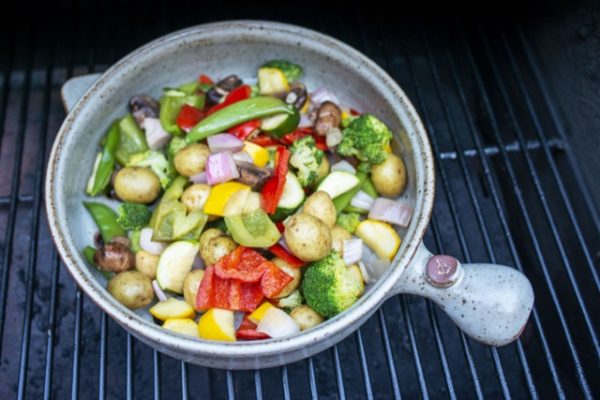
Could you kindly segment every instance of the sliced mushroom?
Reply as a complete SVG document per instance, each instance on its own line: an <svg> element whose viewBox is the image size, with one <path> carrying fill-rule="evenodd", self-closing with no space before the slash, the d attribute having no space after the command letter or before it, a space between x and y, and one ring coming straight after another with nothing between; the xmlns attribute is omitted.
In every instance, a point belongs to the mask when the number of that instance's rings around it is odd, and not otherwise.
<svg viewBox="0 0 600 400"><path fill-rule="evenodd" d="M254 190L260 190L266 182L271 175L271 171L266 168L259 167L251 163L243 161L236 161L236 165L238 168L240 176L237 180L241 183L250 186Z"/></svg>
<svg viewBox="0 0 600 400"><path fill-rule="evenodd" d="M128 247L119 242L109 242L95 251L94 258L94 262L101 271L114 272L116 273L128 270L135 266L135 257Z"/></svg>
<svg viewBox="0 0 600 400"><path fill-rule="evenodd" d="M233 74L226 77L217 82L206 94L209 105L218 104L222 98L228 94L229 92L243 84L243 82L237 75Z"/></svg>
<svg viewBox="0 0 600 400"><path fill-rule="evenodd" d="M143 122L147 117L154 118L158 118L159 112L159 103L154 99L150 96L146 95L138 95L131 98L129 104L130 109L133 116L136 121L141 128Z"/></svg>
<svg viewBox="0 0 600 400"><path fill-rule="evenodd" d="M324 137L330 129L339 127L341 120L341 111L339 107L332 102L326 101L320 107L317 113L317 118L314 125L314 129L316 133Z"/></svg>
<svg viewBox="0 0 600 400"><path fill-rule="evenodd" d="M112 238L110 242L111 243L119 243L127 247L128 248L130 248L131 244L131 240L127 237L121 236L117 236L113 238Z"/></svg>
<svg viewBox="0 0 600 400"><path fill-rule="evenodd" d="M304 106L308 98L307 90L305 85L299 82L291 84L290 90L287 94L285 98L285 103L292 105L299 110Z"/></svg>

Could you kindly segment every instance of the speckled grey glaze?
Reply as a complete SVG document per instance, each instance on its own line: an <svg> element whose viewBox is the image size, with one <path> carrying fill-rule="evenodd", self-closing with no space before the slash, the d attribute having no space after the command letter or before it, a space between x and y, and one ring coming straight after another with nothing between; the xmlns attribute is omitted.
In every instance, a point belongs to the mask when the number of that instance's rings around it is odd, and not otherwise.
<svg viewBox="0 0 600 400"><path fill-rule="evenodd" d="M412 105L403 92L389 76L361 53L336 40L313 31L290 25L258 21L230 21L203 25L170 34L146 45L127 56L101 76L89 76L72 80L62 88L65 107L72 108L59 132L51 153L46 180L46 205L51 234L68 270L86 294L122 326L142 341L169 355L204 366L235 369L263 368L285 364L310 356L335 344L357 329L387 297L400 292L424 295L437 301L465 332L482 341L495 345L504 344L517 337L526 321L533 302L531 287L524 277L512 269L485 264L466 266L461 278L448 289L435 288L426 282L423 271L430 254L421 244L432 211L434 192L434 172L432 155L425 130ZM393 149L402 155L407 168L408 185L403 197L414 205L414 215L408 229L399 229L403 242L389 269L351 309L308 331L286 338L252 342L225 343L193 339L167 331L121 305L106 292L104 278L95 270L87 266L80 252L90 242L96 227L80 203L85 197L83 191L97 143L111 121L125 112L128 99L132 94L147 93L158 96L163 87L185 82L200 72L219 77L226 73L236 73L243 77L254 76L259 63L272 58L288 59L304 66L306 71L304 82L311 88L324 86L332 88L344 104L379 115L395 132ZM497 287L491 297L490 286Z"/></svg>

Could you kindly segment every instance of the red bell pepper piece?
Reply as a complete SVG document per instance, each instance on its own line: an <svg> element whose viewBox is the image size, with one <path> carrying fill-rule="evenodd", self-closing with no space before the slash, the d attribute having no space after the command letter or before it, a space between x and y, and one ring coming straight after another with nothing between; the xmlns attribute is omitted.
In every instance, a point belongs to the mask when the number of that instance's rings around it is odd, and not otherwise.
<svg viewBox="0 0 600 400"><path fill-rule="evenodd" d="M214 83L212 79L208 76L204 74L201 74L198 79L198 83L199 82L203 84L208 84L212 85Z"/></svg>
<svg viewBox="0 0 600 400"><path fill-rule="evenodd" d="M278 141L268 136L264 135L259 135L249 140L254 143L262 147L267 147L279 145Z"/></svg>
<svg viewBox="0 0 600 400"><path fill-rule="evenodd" d="M252 322L245 317L242 322L236 333L236 337L239 339L252 340L256 340L267 339L271 337L265 333L256 331L257 325Z"/></svg>
<svg viewBox="0 0 600 400"><path fill-rule="evenodd" d="M279 201L283 192L286 181L286 175L288 171L288 162L290 157L290 153L284 146L280 146L277 148L276 159L276 165L274 174L265 184L262 190L262 201L264 210L268 213L271 214L275 213Z"/></svg>
<svg viewBox="0 0 600 400"><path fill-rule="evenodd" d="M283 260L290 265L297 268L302 267L306 263L301 260L287 250L283 246L276 244L269 248L269 251L275 256Z"/></svg>
<svg viewBox="0 0 600 400"><path fill-rule="evenodd" d="M350 108L349 110L351 115L356 116L362 115L361 114L361 113L355 109L354 108Z"/></svg>
<svg viewBox="0 0 600 400"><path fill-rule="evenodd" d="M285 229L285 225L281 221L279 222L275 222L275 224L280 233L283 233Z"/></svg>
<svg viewBox="0 0 600 400"><path fill-rule="evenodd" d="M315 133L312 128L308 127L304 127L302 128L298 128L294 131L284 136L281 140L283 144L290 145L302 138L309 135L315 139L315 144L317 148L325 152L328 148L326 144L326 138Z"/></svg>
<svg viewBox="0 0 600 400"><path fill-rule="evenodd" d="M231 134L235 136L241 140L246 140L254 131L260 127L260 120L252 120L241 124L231 128L227 130L227 133Z"/></svg>
<svg viewBox="0 0 600 400"><path fill-rule="evenodd" d="M279 294L287 284L293 280L293 277L289 275L269 261L265 261L260 267L266 270L261 280L261 287L264 295L268 298L273 298Z"/></svg>
<svg viewBox="0 0 600 400"><path fill-rule="evenodd" d="M227 106L239 101L249 98L251 94L251 87L248 85L242 85L232 90L226 97L223 102L217 104L212 107L207 111L207 116Z"/></svg>
<svg viewBox="0 0 600 400"><path fill-rule="evenodd" d="M186 132L189 132L199 121L205 117L205 113L198 108L185 104L181 107L181 110L176 119L176 123L180 128Z"/></svg>

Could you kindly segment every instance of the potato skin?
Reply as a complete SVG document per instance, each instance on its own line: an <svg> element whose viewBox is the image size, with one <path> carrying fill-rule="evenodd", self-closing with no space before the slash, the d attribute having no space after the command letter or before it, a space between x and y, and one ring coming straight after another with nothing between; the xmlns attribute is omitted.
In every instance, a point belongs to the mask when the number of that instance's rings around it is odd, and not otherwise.
<svg viewBox="0 0 600 400"><path fill-rule="evenodd" d="M142 308L148 305L154 299L154 293L151 281L147 276L140 272L135 270L118 273L109 280L107 287L108 292L129 309L133 309Z"/></svg>
<svg viewBox="0 0 600 400"><path fill-rule="evenodd" d="M223 257L227 255L237 248L237 244L228 236L220 236L209 240L207 244L203 247L201 252L201 256L207 266L215 264Z"/></svg>
<svg viewBox="0 0 600 400"><path fill-rule="evenodd" d="M303 208L303 212L319 219L323 222L330 228L334 226L336 221L337 215L335 207L329 195L325 192L321 191L317 191L308 198L304 204Z"/></svg>
<svg viewBox="0 0 600 400"><path fill-rule="evenodd" d="M201 254L203 250L206 246L212 239L220 236L224 236L224 233L220 230L216 228L209 228L204 231L201 235L199 241L199 249Z"/></svg>
<svg viewBox="0 0 600 400"><path fill-rule="evenodd" d="M193 307L195 307L196 297L198 289L204 275L204 270L200 269L195 269L188 272L185 277L183 283L183 291L184 297L187 303Z"/></svg>
<svg viewBox="0 0 600 400"><path fill-rule="evenodd" d="M393 154L389 154L385 161L380 164L373 165L371 171L371 178L377 192L383 196L391 197L395 197L401 194L405 190L407 179L405 166L401 158Z"/></svg>
<svg viewBox="0 0 600 400"><path fill-rule="evenodd" d="M116 175L114 182L114 189L117 195L121 200L129 202L146 204L151 203L159 196L161 189L160 180L151 169L144 167L124 167Z"/></svg>
<svg viewBox="0 0 600 400"><path fill-rule="evenodd" d="M299 326L302 331L309 329L323 322L324 318L311 308L306 305L302 305L295 308L291 311L290 315L295 321Z"/></svg>
<svg viewBox="0 0 600 400"><path fill-rule="evenodd" d="M307 262L314 261L324 258L328 254L331 249L332 238L330 230L327 225L317 218L311 215L302 213L292 216L286 226L284 233L285 240L291 252L300 259Z"/></svg>
<svg viewBox="0 0 600 400"><path fill-rule="evenodd" d="M187 146L177 152L173 161L176 170L182 175L190 177L204 171L208 157L210 153L208 146L200 143L194 143Z"/></svg>
<svg viewBox="0 0 600 400"><path fill-rule="evenodd" d="M186 207L189 212L193 211L198 210L202 211L210 193L211 187L206 184L193 184L184 191L181 197L181 201Z"/></svg>
<svg viewBox="0 0 600 400"><path fill-rule="evenodd" d="M274 258L270 261L284 272L294 278L289 282L275 298L278 299L286 297L299 287L302 273L300 268L297 268L290 265L285 261L279 258Z"/></svg>
<svg viewBox="0 0 600 400"><path fill-rule="evenodd" d="M148 252L144 250L139 250L135 255L135 265L136 269L151 279L155 279L156 275L156 272L160 256Z"/></svg>
<svg viewBox="0 0 600 400"><path fill-rule="evenodd" d="M334 226L331 231L332 241L332 249L338 252L343 257L343 241L352 239L352 235L344 229L338 226Z"/></svg>

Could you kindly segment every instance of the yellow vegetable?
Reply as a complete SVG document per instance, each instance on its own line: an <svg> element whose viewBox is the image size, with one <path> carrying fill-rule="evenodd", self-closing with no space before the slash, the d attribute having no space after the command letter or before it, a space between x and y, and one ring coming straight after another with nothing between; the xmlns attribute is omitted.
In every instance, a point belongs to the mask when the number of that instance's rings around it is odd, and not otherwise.
<svg viewBox="0 0 600 400"><path fill-rule="evenodd" d="M266 67L258 69L258 82L261 95L270 95L282 93L290 91L289 84L285 76L281 70L276 68L270 68Z"/></svg>
<svg viewBox="0 0 600 400"><path fill-rule="evenodd" d="M242 214L249 195L252 192L249 190L241 190L236 192L228 199L223 212L223 216L231 216L238 215Z"/></svg>
<svg viewBox="0 0 600 400"><path fill-rule="evenodd" d="M269 152L263 147L251 142L244 142L244 146L242 150L249 154L253 160L254 164L260 167L264 167L268 163L269 159Z"/></svg>
<svg viewBox="0 0 600 400"><path fill-rule="evenodd" d="M240 191L249 191L251 190L249 186L236 182L227 182L215 185L212 189L204 207L204 213L212 215L223 216L227 201L236 193Z"/></svg>
<svg viewBox="0 0 600 400"><path fill-rule="evenodd" d="M198 326L198 333L200 338L212 340L229 341L236 341L234 325L234 316L233 311L222 309L214 308L209 310L199 319Z"/></svg>
<svg viewBox="0 0 600 400"><path fill-rule="evenodd" d="M354 234L359 238L381 258L391 261L395 255L401 243L401 239L393 228L388 223L368 219L361 222L356 229Z"/></svg>
<svg viewBox="0 0 600 400"><path fill-rule="evenodd" d="M261 321L265 314L269 309L274 308L272 304L268 302L264 302L250 314L248 315L248 319L252 322L257 325Z"/></svg>
<svg viewBox="0 0 600 400"><path fill-rule="evenodd" d="M303 106L300 110L300 114L301 113L305 114L309 112L308 111L310 104L310 95L307 94L307 99Z"/></svg>
<svg viewBox="0 0 600 400"><path fill-rule="evenodd" d="M149 309L149 312L156 318L161 320L165 320L175 318L192 318L195 316L195 312L193 308L185 301L174 298L170 298L166 300L159 302Z"/></svg>
<svg viewBox="0 0 600 400"><path fill-rule="evenodd" d="M259 193L255 192L250 192L246 200L243 211L241 212L244 214L248 214L260 209L261 209L261 196Z"/></svg>
<svg viewBox="0 0 600 400"><path fill-rule="evenodd" d="M392 148L390 144L389 143L385 145L384 150L389 154L393 153L392 152Z"/></svg>
<svg viewBox="0 0 600 400"><path fill-rule="evenodd" d="M198 327L194 320L187 318L169 318L163 323L162 327L169 330L186 335L194 337L199 337L198 332Z"/></svg>

